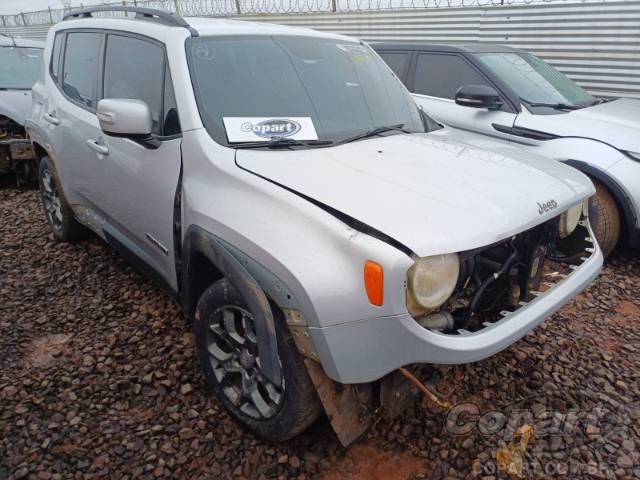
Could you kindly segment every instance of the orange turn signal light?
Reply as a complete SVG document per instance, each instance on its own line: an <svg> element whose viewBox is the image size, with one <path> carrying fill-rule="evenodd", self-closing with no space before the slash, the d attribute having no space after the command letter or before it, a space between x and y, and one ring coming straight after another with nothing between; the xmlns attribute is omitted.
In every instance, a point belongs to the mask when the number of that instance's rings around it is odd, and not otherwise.
<svg viewBox="0 0 640 480"><path fill-rule="evenodd" d="M369 260L365 262L364 269L364 279L366 292L370 303L376 306L383 306L383 267L375 262Z"/></svg>

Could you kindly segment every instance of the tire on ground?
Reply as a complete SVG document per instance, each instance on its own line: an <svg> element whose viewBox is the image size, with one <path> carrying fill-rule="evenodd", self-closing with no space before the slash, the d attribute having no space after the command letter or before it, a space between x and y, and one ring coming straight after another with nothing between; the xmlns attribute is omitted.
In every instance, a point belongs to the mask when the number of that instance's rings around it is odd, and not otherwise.
<svg viewBox="0 0 640 480"><path fill-rule="evenodd" d="M596 191L595 195L589 200L589 216L591 225L599 245L605 257L611 254L619 239L621 230L621 221L619 209L613 197L607 188L603 184L592 178Z"/></svg>
<svg viewBox="0 0 640 480"><path fill-rule="evenodd" d="M63 242L78 240L86 237L88 233L87 229L79 223L75 218L72 210L67 202L53 164L47 156L44 156L39 163L38 176L38 181L41 199L46 220L56 241ZM43 179L47 173L51 176L49 177L55 186L60 204L61 219L58 225L54 225L50 220L45 201L45 188Z"/></svg>
<svg viewBox="0 0 640 480"><path fill-rule="evenodd" d="M290 331L281 312L274 308L279 359L284 379L284 398L273 418L257 419L245 414L227 398L216 378L209 357L207 346L207 333L210 318L215 310L225 305L231 305L247 309L240 295L227 279L221 279L209 287L199 299L194 320L194 330L197 353L208 385L233 418L243 427L264 439L272 441L282 441L290 439L302 432L318 418L322 410L317 394L294 342Z"/></svg>

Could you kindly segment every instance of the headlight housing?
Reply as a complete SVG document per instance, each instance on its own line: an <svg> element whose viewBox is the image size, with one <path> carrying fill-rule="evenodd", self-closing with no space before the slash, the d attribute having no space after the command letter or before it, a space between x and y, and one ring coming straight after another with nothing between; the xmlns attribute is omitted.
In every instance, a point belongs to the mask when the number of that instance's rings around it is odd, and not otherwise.
<svg viewBox="0 0 640 480"><path fill-rule="evenodd" d="M437 308L446 302L453 292L457 283L460 269L459 259L456 253L426 257L417 259L407 273L408 304L415 310L429 311Z"/></svg>
<svg viewBox="0 0 640 480"><path fill-rule="evenodd" d="M559 234L560 238L565 238L572 234L577 227L582 216L583 211L585 207L585 203L581 203L573 207L562 213L559 220Z"/></svg>

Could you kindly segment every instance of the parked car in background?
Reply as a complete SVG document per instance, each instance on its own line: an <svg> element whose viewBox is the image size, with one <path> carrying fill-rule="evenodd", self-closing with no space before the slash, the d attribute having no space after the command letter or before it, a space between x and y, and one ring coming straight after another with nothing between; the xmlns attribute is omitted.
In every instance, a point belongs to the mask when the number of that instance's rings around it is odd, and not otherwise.
<svg viewBox="0 0 640 480"><path fill-rule="evenodd" d="M593 180L597 192L590 205L591 222L602 249L607 256L618 242L621 235L634 247L640 247L640 100L631 98L597 99L557 70L532 54L504 46L488 44L442 45L434 44L373 44L374 48L390 66L413 94L418 104L437 120L451 127L484 135L510 143L522 145L544 156L564 162L584 172Z"/></svg>
<svg viewBox="0 0 640 480"><path fill-rule="evenodd" d="M27 116L31 109L31 88L41 73L44 42L25 39L0 34L0 175L11 173L16 175L19 184L26 182L35 182L37 178L35 164L35 158L31 144L26 138L24 123Z"/></svg>
<svg viewBox="0 0 640 480"><path fill-rule="evenodd" d="M601 269L602 255L592 236L586 203L595 190L586 175L558 162L506 146L499 151L473 146L479 136L442 128L421 112L407 90L371 48L351 38L299 28L216 19L182 18L156 9L110 6L74 11L48 32L45 71L34 87L34 105L27 124L40 162L40 187L45 216L56 240L73 240L88 227L164 286L194 320L196 346L206 380L233 418L262 437L281 441L304 431L325 407L342 443L348 444L365 430L375 412L399 409L398 367L416 364L456 364L481 360L513 344L588 285ZM563 274L554 260L575 249L578 255ZM137 13L135 17L101 15L110 11Z"/></svg>

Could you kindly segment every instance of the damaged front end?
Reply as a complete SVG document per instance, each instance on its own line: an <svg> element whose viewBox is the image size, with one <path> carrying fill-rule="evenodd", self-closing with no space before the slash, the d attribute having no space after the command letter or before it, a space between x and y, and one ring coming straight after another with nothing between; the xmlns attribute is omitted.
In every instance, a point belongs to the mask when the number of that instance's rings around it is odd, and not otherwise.
<svg viewBox="0 0 640 480"><path fill-rule="evenodd" d="M571 272L574 265L582 263L593 251L594 241L588 230L586 204L579 206L574 223L567 232L565 214L507 239L489 246L459 253L459 274L453 293L442 306L432 311L410 311L418 323L426 329L456 335L482 330L514 312L548 289Z"/></svg>
<svg viewBox="0 0 640 480"><path fill-rule="evenodd" d="M0 116L0 175L12 174L15 175L18 186L25 184L32 184L37 181L36 162L36 158L32 143L26 136L25 128L8 117Z"/></svg>
<svg viewBox="0 0 640 480"><path fill-rule="evenodd" d="M310 359L305 359L305 364L332 427L342 445L346 447L354 442L379 420L392 420L414 405L417 395L423 395L423 407L435 413L444 413L453 407L452 399L460 379L459 371L451 367L420 365L413 365L409 367L402 367L379 380L372 383L344 385L330 379L324 372L320 364Z"/></svg>
<svg viewBox="0 0 640 480"><path fill-rule="evenodd" d="M407 278L407 306L413 321L435 342L431 347L446 349L444 363L465 363L489 356L514 342L524 334L504 334L495 341L494 335L509 323L513 325L530 323L532 328L543 320L543 316L531 316L531 309L541 308L539 302L552 302L556 308L563 304L552 298L568 288L572 273L588 263L598 249L589 227L586 203L575 207L568 219L567 212L521 233L487 246L456 254L455 269L445 261L431 264L442 273L453 272L455 277L444 301L436 286L430 289L421 284L427 293L418 298L426 304L429 299L442 302L437 307L419 306L417 300L411 298L412 279ZM428 364L430 344L408 343L409 337L395 331L385 339L390 348L399 347L415 358L425 358L425 363L409 362L375 381L355 384L343 384L329 378L306 346L306 365L332 426L344 446L349 445L381 418L393 418L413 404L417 393L424 396L424 406L436 412L444 412L451 408L458 381L456 366ZM389 350L369 351L369 358L387 354ZM352 350L348 362L359 362L359 356ZM559 291L546 298L557 287ZM473 348L485 354L472 353ZM402 338L402 345L393 341Z"/></svg>

